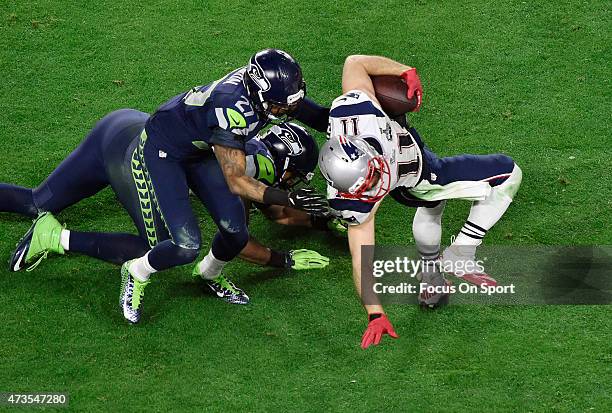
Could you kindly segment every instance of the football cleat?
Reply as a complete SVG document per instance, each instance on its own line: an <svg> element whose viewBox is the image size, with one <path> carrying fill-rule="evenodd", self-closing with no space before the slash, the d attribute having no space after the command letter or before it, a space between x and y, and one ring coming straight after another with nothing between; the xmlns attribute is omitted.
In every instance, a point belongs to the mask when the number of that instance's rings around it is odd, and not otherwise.
<svg viewBox="0 0 612 413"><path fill-rule="evenodd" d="M428 272L422 272L416 276L421 282L419 288L418 302L421 308L430 309L435 309L443 306L448 305L450 296L451 282L445 279L442 273L435 271Z"/></svg>
<svg viewBox="0 0 612 413"><path fill-rule="evenodd" d="M122 279L121 284L119 302L124 317L129 323L134 324L138 323L140 320L145 287L151 282L149 281L143 282L133 277L129 270L132 260L126 262L122 265L121 272Z"/></svg>
<svg viewBox="0 0 612 413"><path fill-rule="evenodd" d="M236 304L243 305L248 304L250 300L247 294L243 290L239 288L223 275L221 275L211 280L202 277L199 271L199 263L195 265L195 266L192 272L193 279L199 279L203 281L207 287L208 290L218 298L231 304Z"/></svg>
<svg viewBox="0 0 612 413"><path fill-rule="evenodd" d="M473 252L473 248L469 247L462 248L462 246L451 246L446 248L441 257L443 268L446 273L454 276L472 284L479 286L483 285L490 286L496 286L497 282L494 278L479 269L485 269L475 259Z"/></svg>
<svg viewBox="0 0 612 413"><path fill-rule="evenodd" d="M211 292L221 299L231 304L245 305L249 303L249 297L244 291L237 287L223 275L220 276L212 280L204 280Z"/></svg>
<svg viewBox="0 0 612 413"><path fill-rule="evenodd" d="M244 305L248 304L250 300L248 296L244 291L237 287L223 275L222 275L212 280L203 280L210 291L220 299L228 303L233 304Z"/></svg>
<svg viewBox="0 0 612 413"><path fill-rule="evenodd" d="M33 271L40 263L44 259L51 253L64 254L65 252L61 245L60 238L63 227L50 212L44 212L37 217L28 231L18 243L15 250L11 256L9 262L10 271L18 271L29 265L26 271Z"/></svg>

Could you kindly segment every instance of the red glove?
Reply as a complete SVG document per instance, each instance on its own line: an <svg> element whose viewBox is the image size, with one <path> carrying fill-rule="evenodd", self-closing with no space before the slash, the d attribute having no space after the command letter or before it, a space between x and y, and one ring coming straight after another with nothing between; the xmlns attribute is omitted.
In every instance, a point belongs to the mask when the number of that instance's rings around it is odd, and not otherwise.
<svg viewBox="0 0 612 413"><path fill-rule="evenodd" d="M400 75L405 81L408 87L407 94L408 101L412 99L415 93L417 98L417 105L413 110L414 112L418 111L421 105L422 99L422 95L423 91L420 79L415 68L410 68L412 69L407 70Z"/></svg>
<svg viewBox="0 0 612 413"><path fill-rule="evenodd" d="M369 314L370 321L362 337L361 348L365 349L372 345L379 345L383 335L387 334L394 338L398 338L399 337L385 314ZM374 317L379 316L379 317L372 319Z"/></svg>

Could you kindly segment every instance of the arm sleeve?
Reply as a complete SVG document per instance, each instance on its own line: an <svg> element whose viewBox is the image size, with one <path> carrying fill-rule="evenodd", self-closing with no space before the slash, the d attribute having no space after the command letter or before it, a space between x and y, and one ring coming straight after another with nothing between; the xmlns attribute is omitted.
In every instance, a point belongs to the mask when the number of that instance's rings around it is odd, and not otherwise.
<svg viewBox="0 0 612 413"><path fill-rule="evenodd" d="M307 98L304 98L296 110L295 118L306 125L320 132L326 132L327 130L330 108L321 106L315 102Z"/></svg>
<svg viewBox="0 0 612 413"><path fill-rule="evenodd" d="M217 144L223 146L242 150L243 151L245 150L244 146L245 144L244 140L245 136L235 134L228 130L222 129L217 127L213 129L212 135L209 142L213 145Z"/></svg>

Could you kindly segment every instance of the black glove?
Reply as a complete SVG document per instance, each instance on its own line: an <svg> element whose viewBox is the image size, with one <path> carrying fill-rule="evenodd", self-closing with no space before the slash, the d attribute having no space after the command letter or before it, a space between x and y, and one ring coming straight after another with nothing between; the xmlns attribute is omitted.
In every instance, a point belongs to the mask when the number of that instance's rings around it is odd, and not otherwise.
<svg viewBox="0 0 612 413"><path fill-rule="evenodd" d="M314 215L326 215L329 211L329 205L325 196L317 193L314 189L308 188L301 188L289 193L289 206L296 209L302 210Z"/></svg>

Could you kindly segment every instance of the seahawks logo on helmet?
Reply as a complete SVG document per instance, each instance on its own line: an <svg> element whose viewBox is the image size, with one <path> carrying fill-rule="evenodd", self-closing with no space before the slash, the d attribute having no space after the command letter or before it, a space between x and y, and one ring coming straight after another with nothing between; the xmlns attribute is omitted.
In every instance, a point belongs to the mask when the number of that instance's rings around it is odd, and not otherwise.
<svg viewBox="0 0 612 413"><path fill-rule="evenodd" d="M259 87L261 92L265 92L269 90L271 86L269 80L265 76L261 68L256 64L249 64L247 71L249 76L253 81Z"/></svg>
<svg viewBox="0 0 612 413"><path fill-rule="evenodd" d="M304 148L298 137L291 129L287 128L279 128L275 131L280 140L286 145L289 150L290 156L297 156L301 154L304 150Z"/></svg>

